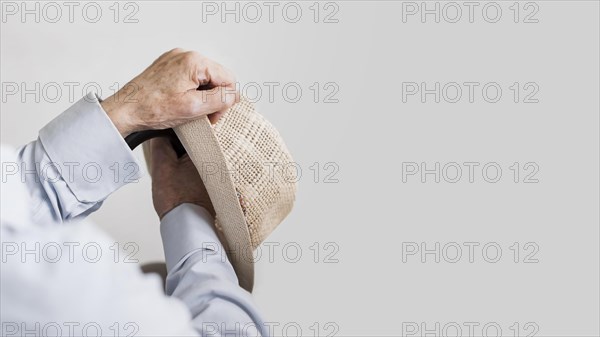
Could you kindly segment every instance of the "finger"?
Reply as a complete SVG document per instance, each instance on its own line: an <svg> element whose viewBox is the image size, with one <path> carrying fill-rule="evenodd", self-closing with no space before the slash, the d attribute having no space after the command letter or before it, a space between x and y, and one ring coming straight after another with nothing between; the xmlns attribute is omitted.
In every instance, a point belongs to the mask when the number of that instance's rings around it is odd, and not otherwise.
<svg viewBox="0 0 600 337"><path fill-rule="evenodd" d="M186 100L186 105L189 109L189 110L195 118L205 115L209 115L214 113L228 110L233 105L240 100L240 95L238 91L231 87L217 87L210 90L201 91L193 90L186 92L184 100Z"/></svg>
<svg viewBox="0 0 600 337"><path fill-rule="evenodd" d="M211 87L232 85L236 83L236 78L233 72L215 61L209 59L197 52L192 51L183 53L181 56L185 58L189 65L195 70L199 86L205 86L207 85Z"/></svg>
<svg viewBox="0 0 600 337"><path fill-rule="evenodd" d="M211 86L228 86L236 84L236 77L232 71L217 63L209 59L206 63L207 65L205 71L206 76Z"/></svg>
<svg viewBox="0 0 600 337"><path fill-rule="evenodd" d="M177 58L181 59L186 66L187 71L190 71L191 78L196 82L197 86L206 86L208 85L212 87L219 86L227 86L235 83L236 79L233 73L218 63L210 59L195 51L180 52L179 54L177 50L173 53Z"/></svg>

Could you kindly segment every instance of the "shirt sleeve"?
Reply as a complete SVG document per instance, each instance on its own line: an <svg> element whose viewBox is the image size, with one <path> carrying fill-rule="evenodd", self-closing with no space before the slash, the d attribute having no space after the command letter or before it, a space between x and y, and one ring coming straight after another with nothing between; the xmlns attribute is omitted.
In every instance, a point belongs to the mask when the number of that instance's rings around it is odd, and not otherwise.
<svg viewBox="0 0 600 337"><path fill-rule="evenodd" d="M98 98L93 94L88 94L40 130L38 139L21 148L18 153L17 165L22 180L27 186L33 200L33 220L40 224L59 223L78 218L83 218L99 208L102 202L113 192L125 184L138 181L141 176L139 163L126 143L101 106Z"/></svg>
<svg viewBox="0 0 600 337"><path fill-rule="evenodd" d="M165 253L167 268L166 291L168 295L181 299L187 306L192 314L194 327L202 335L268 336L268 331L249 293L239 286L235 272L214 229L212 216L203 208L194 204L182 204L165 215L161 222L161 234Z"/></svg>

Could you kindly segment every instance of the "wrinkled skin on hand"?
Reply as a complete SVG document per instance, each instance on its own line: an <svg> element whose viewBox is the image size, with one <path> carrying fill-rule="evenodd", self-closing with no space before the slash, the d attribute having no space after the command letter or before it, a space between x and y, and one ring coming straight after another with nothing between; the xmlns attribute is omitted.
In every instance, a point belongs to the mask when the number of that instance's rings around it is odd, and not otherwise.
<svg viewBox="0 0 600 337"><path fill-rule="evenodd" d="M232 72L215 62L194 51L185 51L181 49L174 49L160 56L146 69L116 93L102 102L102 106L121 134L126 136L133 132L151 129L162 129L174 127L197 118L207 115L214 124L226 110L240 100L236 86L236 79ZM209 90L197 90L200 86Z"/></svg>

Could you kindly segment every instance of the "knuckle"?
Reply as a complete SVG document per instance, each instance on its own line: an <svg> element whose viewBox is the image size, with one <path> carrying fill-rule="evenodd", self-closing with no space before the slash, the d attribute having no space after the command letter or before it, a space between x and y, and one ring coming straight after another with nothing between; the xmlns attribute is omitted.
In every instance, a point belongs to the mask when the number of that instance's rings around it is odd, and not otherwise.
<svg viewBox="0 0 600 337"><path fill-rule="evenodd" d="M191 52L186 52L181 55L182 60L186 63L191 63L193 60L193 56Z"/></svg>
<svg viewBox="0 0 600 337"><path fill-rule="evenodd" d="M201 54L195 51L189 51L184 53L184 58L186 61L193 62L197 62L202 59L202 58Z"/></svg>
<svg viewBox="0 0 600 337"><path fill-rule="evenodd" d="M177 47L175 48L174 48L167 53L176 54L183 53L184 51L184 49Z"/></svg>

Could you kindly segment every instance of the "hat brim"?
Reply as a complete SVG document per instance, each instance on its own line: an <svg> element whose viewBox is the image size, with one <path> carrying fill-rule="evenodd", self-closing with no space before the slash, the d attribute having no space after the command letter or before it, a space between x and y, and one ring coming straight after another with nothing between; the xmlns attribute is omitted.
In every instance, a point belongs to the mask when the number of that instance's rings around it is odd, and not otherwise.
<svg viewBox="0 0 600 337"><path fill-rule="evenodd" d="M235 271L238 278L239 285L249 292L253 290L254 276L254 269L253 252L250 234L234 183L233 179L217 138L207 117L203 117L188 123L174 128L177 135L200 174L210 198L216 214L215 224L221 238L229 259ZM216 167L217 172L213 172Z"/></svg>

